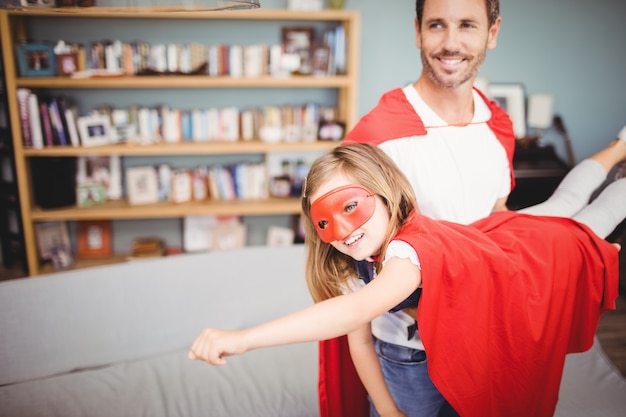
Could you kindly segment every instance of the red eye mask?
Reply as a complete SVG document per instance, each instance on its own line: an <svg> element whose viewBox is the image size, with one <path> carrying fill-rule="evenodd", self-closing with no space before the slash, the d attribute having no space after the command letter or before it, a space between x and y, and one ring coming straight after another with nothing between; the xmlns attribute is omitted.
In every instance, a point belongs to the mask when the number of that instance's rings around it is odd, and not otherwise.
<svg viewBox="0 0 626 417"><path fill-rule="evenodd" d="M359 185L352 184L336 188L318 198L311 206L310 211L311 219L319 236L323 242L328 243L335 241L342 240L368 221L372 216L375 210L376 203L373 194L365 188Z"/></svg>

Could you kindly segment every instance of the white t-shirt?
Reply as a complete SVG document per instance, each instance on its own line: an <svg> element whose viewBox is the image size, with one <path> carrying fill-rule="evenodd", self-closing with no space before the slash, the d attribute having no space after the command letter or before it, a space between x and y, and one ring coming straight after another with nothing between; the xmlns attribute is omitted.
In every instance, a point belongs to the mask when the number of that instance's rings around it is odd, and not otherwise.
<svg viewBox="0 0 626 417"><path fill-rule="evenodd" d="M432 218L467 224L489 215L498 199L510 194L510 169L506 151L486 123L491 117L491 112L478 93L474 91L474 114L471 124L461 127L449 126L425 103L411 84L402 89L428 131L428 135L389 140L379 145L396 163L408 178L414 188L420 212ZM381 340L418 349L424 349L418 333L411 340L407 340L407 327L414 323L414 318L401 311L382 315L372 321L372 334ZM386 260L394 256L406 257L406 246L415 253L409 245L393 242L387 250Z"/></svg>

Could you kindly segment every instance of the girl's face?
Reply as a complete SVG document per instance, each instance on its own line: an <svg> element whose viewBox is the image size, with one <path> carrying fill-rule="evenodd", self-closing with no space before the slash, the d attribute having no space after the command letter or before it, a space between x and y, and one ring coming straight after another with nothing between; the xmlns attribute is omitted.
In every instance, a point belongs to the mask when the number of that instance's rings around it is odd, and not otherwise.
<svg viewBox="0 0 626 417"><path fill-rule="evenodd" d="M311 212L313 221L321 239L330 244L341 252L357 260L363 260L375 255L379 254L384 241L390 218L387 208L379 197L372 195L361 186L341 172L338 173L322 184L316 192L311 197ZM354 186L340 190L336 189L347 186Z"/></svg>

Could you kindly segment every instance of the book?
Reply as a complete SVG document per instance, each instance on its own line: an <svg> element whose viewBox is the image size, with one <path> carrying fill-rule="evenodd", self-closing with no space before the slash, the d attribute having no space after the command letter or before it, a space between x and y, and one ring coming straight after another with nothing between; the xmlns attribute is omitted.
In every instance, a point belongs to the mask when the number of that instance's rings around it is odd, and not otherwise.
<svg viewBox="0 0 626 417"><path fill-rule="evenodd" d="M58 145L63 146L67 146L68 142L65 131L63 127L58 101L54 96L49 102L49 107L50 119L53 130L53 135L56 131L56 137L58 140Z"/></svg>
<svg viewBox="0 0 626 417"><path fill-rule="evenodd" d="M17 95L18 105L22 135L22 143L24 148L33 148L33 143L31 134L29 106L29 97L31 94L31 90L24 88L17 88Z"/></svg>
<svg viewBox="0 0 626 417"><path fill-rule="evenodd" d="M231 45L229 52L229 62L230 76L234 78L239 78L243 76L243 47L240 45Z"/></svg>
<svg viewBox="0 0 626 417"><path fill-rule="evenodd" d="M38 98L36 94L32 93L28 96L29 112L29 116L30 126L33 148L39 149L43 148L44 144L43 134L40 117L39 116L39 109Z"/></svg>
<svg viewBox="0 0 626 417"><path fill-rule="evenodd" d="M78 111L74 106L69 108L65 109L65 118L70 141L71 145L76 147L80 145L80 140L77 128L77 123L76 123L78 116Z"/></svg>
<svg viewBox="0 0 626 417"><path fill-rule="evenodd" d="M72 108L68 98L64 96L60 96L54 98L57 104L59 111L59 116L64 133L67 145L72 145L70 137L69 127L67 122L66 113L67 109Z"/></svg>
<svg viewBox="0 0 626 417"><path fill-rule="evenodd" d="M181 123L182 141L187 142L192 140L193 131L191 111L183 110L181 113Z"/></svg>
<svg viewBox="0 0 626 417"><path fill-rule="evenodd" d="M49 115L48 103L42 100L39 104L39 115L42 127L42 130L44 138L45 145L50 147L54 146L54 142L51 123Z"/></svg>

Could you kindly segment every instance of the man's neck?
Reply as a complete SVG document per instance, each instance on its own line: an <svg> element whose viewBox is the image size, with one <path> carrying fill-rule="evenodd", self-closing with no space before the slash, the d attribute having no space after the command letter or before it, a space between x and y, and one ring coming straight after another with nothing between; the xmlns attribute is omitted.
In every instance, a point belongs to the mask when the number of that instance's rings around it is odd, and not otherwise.
<svg viewBox="0 0 626 417"><path fill-rule="evenodd" d="M434 84L423 75L413 85L417 92L428 106L442 119L447 123L451 125L464 125L469 123L473 120L474 110L473 93L472 82L469 81L458 87L454 88L444 88Z"/></svg>

